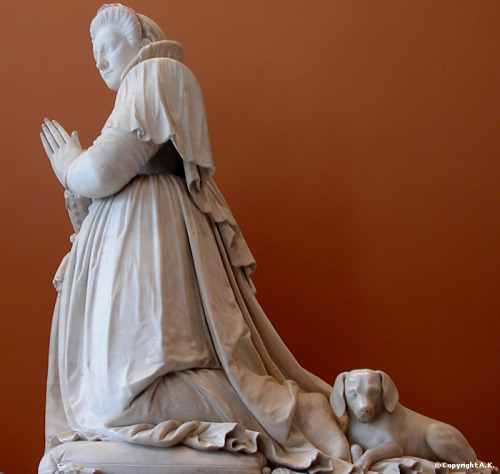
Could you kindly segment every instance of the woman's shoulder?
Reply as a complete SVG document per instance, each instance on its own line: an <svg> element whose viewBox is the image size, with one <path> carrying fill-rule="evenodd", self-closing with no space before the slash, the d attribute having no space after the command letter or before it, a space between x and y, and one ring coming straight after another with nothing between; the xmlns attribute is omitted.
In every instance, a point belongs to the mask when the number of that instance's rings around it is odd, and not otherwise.
<svg viewBox="0 0 500 474"><path fill-rule="evenodd" d="M118 91L115 106L121 103L141 102L148 103L151 101L156 101L160 95L165 102L172 106L179 101L181 97L185 97L186 92L189 91L189 95L197 100L201 100L201 88L196 78L189 68L182 63L173 59L161 57L159 58L153 58L142 61L130 70L124 79Z"/></svg>
<svg viewBox="0 0 500 474"><path fill-rule="evenodd" d="M162 57L152 58L140 62L129 71L123 80L122 85L125 84L129 85L132 83L141 83L146 80L151 81L159 81L172 79L174 77L193 80L195 77L191 70L184 64L174 59Z"/></svg>
<svg viewBox="0 0 500 474"><path fill-rule="evenodd" d="M118 91L113 110L104 127L114 127L131 131L140 130L139 138L146 140L152 139L156 143L164 143L173 132L186 143L190 142L193 127L199 127L201 137L208 145L208 137L202 93L197 80L188 68L178 61L164 57L147 59L141 62L131 69L125 77ZM185 151L182 156L191 156L192 152Z"/></svg>

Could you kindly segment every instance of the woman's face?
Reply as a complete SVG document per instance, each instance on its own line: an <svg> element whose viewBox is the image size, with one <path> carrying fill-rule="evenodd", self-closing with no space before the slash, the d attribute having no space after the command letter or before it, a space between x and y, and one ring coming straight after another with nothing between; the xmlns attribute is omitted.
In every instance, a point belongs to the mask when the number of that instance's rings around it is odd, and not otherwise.
<svg viewBox="0 0 500 474"><path fill-rule="evenodd" d="M96 64L104 81L111 90L117 91L120 84L120 78L125 69L132 59L139 53L140 47L134 47L130 45L118 26L112 25L101 26L93 40L93 51Z"/></svg>

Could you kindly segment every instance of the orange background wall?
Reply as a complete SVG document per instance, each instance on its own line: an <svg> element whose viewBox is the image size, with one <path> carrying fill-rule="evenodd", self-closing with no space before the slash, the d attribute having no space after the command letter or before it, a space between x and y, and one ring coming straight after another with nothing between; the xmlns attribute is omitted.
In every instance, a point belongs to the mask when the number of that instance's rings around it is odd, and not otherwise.
<svg viewBox="0 0 500 474"><path fill-rule="evenodd" d="M500 5L497 1L281 0L132 0L128 5L154 18L170 37L185 45L187 65L195 72L204 90L213 150L218 168L217 179L260 265L255 276L260 302L290 348L303 365L330 382L341 371L364 367L385 370L396 381L403 405L455 425L468 437L481 459L499 464L499 439L500 191ZM83 146L91 144L111 109L114 97L101 81L93 63L87 27L100 1L39 0L2 3L1 96L2 167L0 193L1 307L0 470L10 474L34 472L43 448L44 391L51 312L55 294L50 281L62 256L69 248L70 224L65 212L61 191L38 140L39 126L44 116L58 119L66 128L79 130Z"/></svg>

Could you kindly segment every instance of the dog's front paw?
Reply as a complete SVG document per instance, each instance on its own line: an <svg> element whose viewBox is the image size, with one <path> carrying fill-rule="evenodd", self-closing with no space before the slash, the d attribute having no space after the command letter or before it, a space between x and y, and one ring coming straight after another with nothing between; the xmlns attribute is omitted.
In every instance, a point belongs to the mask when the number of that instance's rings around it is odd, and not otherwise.
<svg viewBox="0 0 500 474"><path fill-rule="evenodd" d="M364 473L366 473L369 469L369 467L373 464L374 460L372 458L369 454L369 453L365 452L354 464L355 467L359 469Z"/></svg>
<svg viewBox="0 0 500 474"><path fill-rule="evenodd" d="M365 463L360 463L359 461L354 464L354 466L355 468L363 472L364 473L368 472L369 468L371 464Z"/></svg>
<svg viewBox="0 0 500 474"><path fill-rule="evenodd" d="M353 444L350 449L351 453L351 458L353 463L356 463L361 457L363 453L363 450L361 446L357 444Z"/></svg>

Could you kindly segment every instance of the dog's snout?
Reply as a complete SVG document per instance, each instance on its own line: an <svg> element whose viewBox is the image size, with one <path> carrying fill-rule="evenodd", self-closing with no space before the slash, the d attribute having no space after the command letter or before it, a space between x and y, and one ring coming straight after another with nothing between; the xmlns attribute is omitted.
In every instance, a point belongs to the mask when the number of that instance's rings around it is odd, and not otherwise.
<svg viewBox="0 0 500 474"><path fill-rule="evenodd" d="M364 422L368 422L372 419L374 414L374 410L373 406L369 403L360 403L358 406L357 412L357 416L360 421Z"/></svg>
<svg viewBox="0 0 500 474"><path fill-rule="evenodd" d="M361 405L359 409L360 414L364 416L368 416L372 414L372 407L368 405Z"/></svg>

